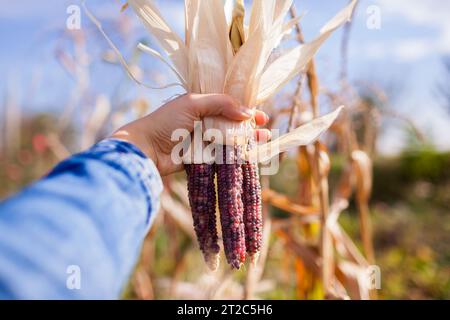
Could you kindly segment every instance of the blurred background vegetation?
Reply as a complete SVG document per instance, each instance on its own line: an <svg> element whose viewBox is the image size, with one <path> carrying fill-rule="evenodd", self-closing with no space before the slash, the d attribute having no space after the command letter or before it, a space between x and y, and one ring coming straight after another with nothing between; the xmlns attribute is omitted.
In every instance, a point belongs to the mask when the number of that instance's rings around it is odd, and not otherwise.
<svg viewBox="0 0 450 320"><path fill-rule="evenodd" d="M356 94L371 107L353 115L355 123L364 122L368 114L373 116L373 110L385 117L381 120L369 116L377 132L367 144L373 159L373 187L370 205L376 261L382 272L382 289L378 292L381 299L450 299L450 153L435 147L432 139L415 127L414 121L403 115L399 117L390 102L397 97L388 89L375 92L368 87L386 84L371 82L371 86L363 86ZM143 89L136 89L119 67L117 60L94 28L90 26L77 31L60 30L51 47L52 57L73 81L71 92L55 106L35 108L27 105L27 99L16 99L15 90L5 89L3 102L0 107L0 199L5 199L44 175L59 161L73 153L85 149L125 122L154 110L154 103ZM246 287L239 286L247 281L247 268L236 273L222 268L219 276L208 273L190 230L177 215L160 214L144 245L141 259L123 298L203 298L207 289L207 297L241 298ZM318 280L305 271L305 266L286 247L281 237L275 232L271 234L267 262L255 293L259 298L276 299L316 299L323 297ZM271 189L294 200L298 196L300 178L295 154L289 154L283 162L279 174L270 178ZM390 118L405 124L397 125L409 137L408 143L394 154L386 155L377 152L377 137L386 130L385 122ZM122 48L131 48L137 43L131 15L121 14L115 5L117 16L106 20L107 29L114 35L114 39ZM114 86L114 92L107 95L92 89L91 78L99 75L99 65L112 67L121 74ZM154 65L142 63L138 51L128 49L127 54L136 69L157 83L166 81L164 71ZM357 245L361 249L357 209L352 200L348 209L341 215L340 223ZM340 173L344 170L345 160L331 140L330 147L331 163L330 182L331 190L338 184ZM443 106L449 110L450 98L447 79L436 85L436 92ZM268 213L279 224L292 219L291 214L267 205ZM282 106L292 99L292 87L288 87L272 104ZM176 189L185 177L181 174L166 179L166 187ZM184 212L186 208L164 199L166 206ZM442 68L450 78L450 63L445 58ZM275 107L273 112L283 114L282 109ZM332 98L325 92L322 99ZM315 232L306 228L302 233ZM364 130L356 125L354 131Z"/></svg>
<svg viewBox="0 0 450 320"><path fill-rule="evenodd" d="M450 201L450 153L439 152L428 146L418 147L414 146L395 157L377 157L374 164L374 183L371 203L374 232L374 244L377 262L382 271L382 284L381 297L388 299L450 299L450 217L448 213ZM8 155L3 152L0 156L0 198L3 199L36 180L49 171L58 160L48 141L49 133L53 132L56 121L51 114L42 114L24 120L21 130L21 142L15 151ZM199 272L206 272L201 256L192 239L181 232L169 221L155 230L154 263L151 273L155 278L170 279L177 274L177 281L189 281L198 280ZM272 299L298 299L296 288L295 262L276 239L271 240L275 242L271 247L264 277L276 283L267 285L270 289L260 297ZM279 173L270 179L273 190L295 197L298 178L294 159L285 160ZM341 222L344 228L354 239L359 239L356 209L353 205L342 217ZM332 158L331 184L335 183L341 168L340 159ZM288 214L278 209L271 208L271 215L288 218ZM182 268L177 262L181 259L180 254L187 251ZM131 285L127 297L137 297ZM243 278L246 270L235 273L234 277ZM167 293L162 293L156 298L168 298ZM74 138L69 134L63 140L68 141Z"/></svg>

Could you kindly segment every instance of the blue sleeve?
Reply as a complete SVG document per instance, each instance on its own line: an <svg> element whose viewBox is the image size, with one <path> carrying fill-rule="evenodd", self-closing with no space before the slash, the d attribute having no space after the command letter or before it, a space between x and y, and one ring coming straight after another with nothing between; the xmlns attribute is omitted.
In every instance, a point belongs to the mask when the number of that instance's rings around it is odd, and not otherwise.
<svg viewBox="0 0 450 320"><path fill-rule="evenodd" d="M10 199L0 204L0 299L118 299L138 258L142 242L157 212L162 185L161 179L152 161L133 145L116 140L105 140L96 145L88 151L74 156L58 165L49 175Z"/></svg>

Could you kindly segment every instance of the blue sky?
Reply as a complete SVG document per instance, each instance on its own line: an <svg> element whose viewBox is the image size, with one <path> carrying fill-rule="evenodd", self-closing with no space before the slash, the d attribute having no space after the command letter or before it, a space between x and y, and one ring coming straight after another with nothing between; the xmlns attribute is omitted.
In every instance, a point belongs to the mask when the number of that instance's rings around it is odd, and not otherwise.
<svg viewBox="0 0 450 320"><path fill-rule="evenodd" d="M352 80L373 81L383 86L394 88L393 108L399 113L410 116L424 132L432 137L435 144L444 149L450 149L450 117L436 97L435 88L443 76L442 57L450 53L450 20L446 17L450 11L450 1L434 0L361 0L354 23L349 54L349 73ZM59 101L65 101L75 84L55 60L55 49L59 46L70 47L70 42L61 42L60 36L64 29L67 17L66 10L70 4L79 4L79 0L15 0L0 0L0 71L3 76L0 82L0 92L5 92L6 88L15 93L33 110L51 110L60 111ZM348 0L298 0L297 10L305 13L303 24L306 39L312 39L324 23L346 4ZM337 81L340 62L340 45L341 33L337 32L316 56L322 82L332 88ZM90 71L92 93L112 95L124 73L120 68L96 63ZM115 27L108 28L107 22L118 14L121 4L120 0L86 0L87 4L105 24L106 31L114 37ZM404 140L399 122L392 122L381 138L380 147L383 152L392 153L400 148ZM158 1L163 13L173 27L181 32L183 25L182 0L177 0ZM93 29L88 34L88 52L97 52L100 47L105 48L104 40L100 38L86 17L82 16L83 28ZM381 30L369 30L366 25L368 17L366 10L371 5L377 5L381 11ZM139 21L132 17L133 41L147 39L146 34ZM174 92L166 92L145 92L155 107ZM129 82L130 95L144 90ZM147 68L152 69L151 58L145 58ZM121 47L125 55L131 51L129 47ZM124 42L118 37L119 46ZM125 14L132 16L132 11Z"/></svg>

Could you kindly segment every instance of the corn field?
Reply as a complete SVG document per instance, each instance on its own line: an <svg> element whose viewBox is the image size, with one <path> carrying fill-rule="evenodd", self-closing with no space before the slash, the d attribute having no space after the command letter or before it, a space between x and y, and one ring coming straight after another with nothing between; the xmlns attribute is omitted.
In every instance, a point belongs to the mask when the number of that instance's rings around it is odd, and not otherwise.
<svg viewBox="0 0 450 320"><path fill-rule="evenodd" d="M439 267L431 243L440 243L440 251L448 250L448 236L443 232L427 245L411 244L412 255L436 267L410 282L398 275L408 257L396 258L396 246L409 246L392 235L385 236L387 228L396 235L397 227L388 215L392 212L410 212L396 203L401 199L385 200L379 167L389 162L376 151L385 121L394 121L405 127L421 147L427 146L427 137L410 118L389 108L391 98L382 85L372 81L353 81L347 74L353 63L349 57L354 19L341 24L340 33L325 35L339 40L339 46L327 54L339 55L340 70L330 70L337 78L335 87L326 87L318 71L321 61L312 53L307 62L277 93L260 99L256 96L250 100L271 117L266 129L278 129L288 135L326 114L342 111L326 133L307 145L296 146L278 155L280 169L276 175L260 175L257 164L248 162L218 165L188 164L183 172L165 178L160 211L142 247L140 259L123 295L124 299L307 299L359 300L394 298L450 298L450 264ZM148 95L154 91L136 83L152 82L164 87L170 70L160 71L142 63L145 47L152 50L153 40L133 42L135 31L144 28L134 13L142 1L128 1L128 5L111 1L115 14L112 18L104 18L86 5L86 27L76 31L62 30L52 50L59 67L73 80L67 101L59 101L58 112L31 116L16 100L13 88L8 90L2 107L0 145L0 197L4 198L45 174L55 164L77 151L86 149L124 124L154 111L157 106ZM266 56L273 64L293 47L310 48L303 31L309 17L301 15L302 1L294 1L285 11L288 29L283 32L276 50ZM121 73L119 82L111 95L91 90L93 76L99 63ZM439 197L439 210L450 204L448 172L439 175L444 183L418 178L408 196L432 188ZM234 56L252 39L245 35L244 16L235 10L229 33ZM252 142L247 141L245 146L235 146L231 155L225 151L224 157L237 156L239 148L251 148ZM361 10L358 2L350 0L351 18ZM190 90L195 90L195 80L182 77L187 83L194 82ZM160 93L167 99L174 97L170 94ZM448 216L442 224L448 229ZM439 163L450 163L448 158Z"/></svg>

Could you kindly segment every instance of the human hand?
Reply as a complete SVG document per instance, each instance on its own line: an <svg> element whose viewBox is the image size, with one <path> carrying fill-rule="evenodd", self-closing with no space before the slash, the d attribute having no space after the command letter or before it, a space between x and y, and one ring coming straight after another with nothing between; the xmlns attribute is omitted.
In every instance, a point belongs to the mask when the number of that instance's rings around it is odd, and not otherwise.
<svg viewBox="0 0 450 320"><path fill-rule="evenodd" d="M236 122L244 121L254 118L257 126L265 125L269 119L267 115L261 111L254 111L245 107L241 107L230 96L221 94L202 95L198 94L187 94L164 105L154 112L143 118L126 125L113 134L112 138L129 142L136 146L146 154L155 164L162 176L165 176L183 169L183 166L174 164L171 158L171 154L172 150L178 142L171 140L172 133L178 129L185 129L191 132L194 130L194 123L201 120L206 117L220 116ZM270 132L265 129L256 129L257 140L267 141L270 137Z"/></svg>

